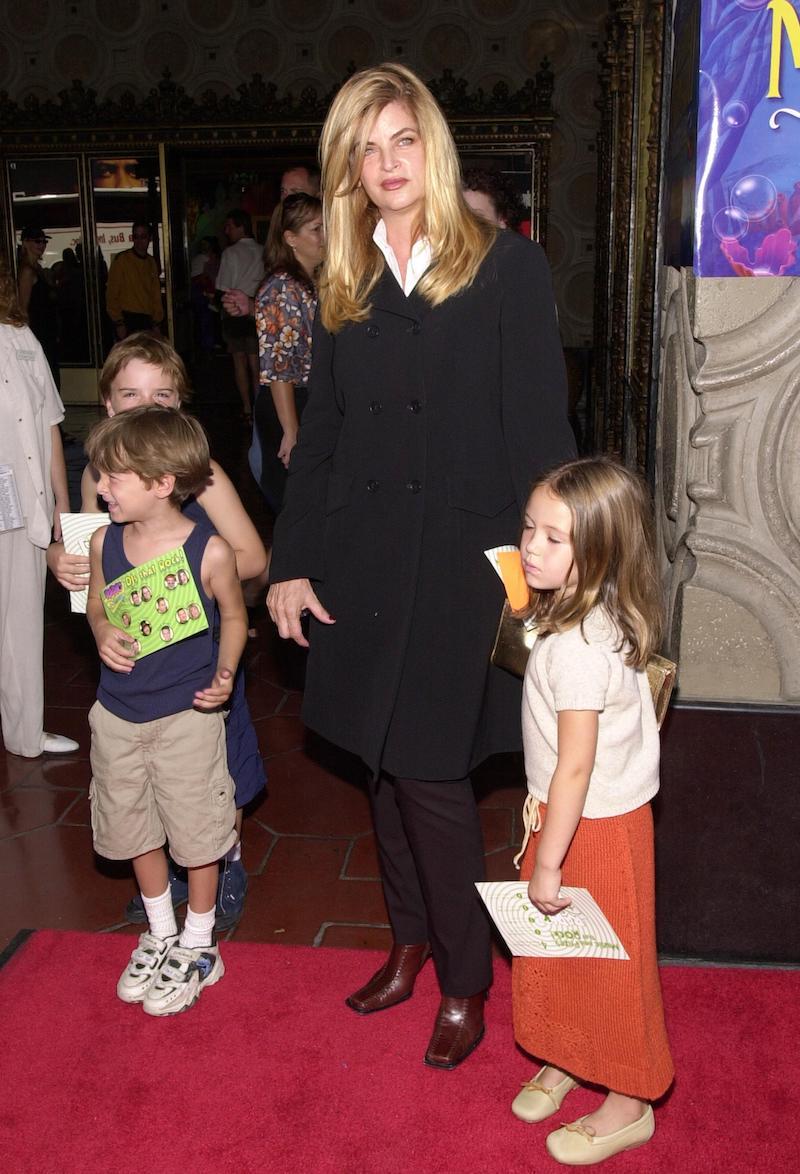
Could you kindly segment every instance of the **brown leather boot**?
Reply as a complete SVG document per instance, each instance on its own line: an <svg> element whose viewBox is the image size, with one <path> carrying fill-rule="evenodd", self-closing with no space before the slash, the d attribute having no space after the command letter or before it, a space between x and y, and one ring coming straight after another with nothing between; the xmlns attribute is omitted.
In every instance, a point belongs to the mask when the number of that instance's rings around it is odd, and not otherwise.
<svg viewBox="0 0 800 1174"><path fill-rule="evenodd" d="M433 1032L425 1057L425 1063L436 1068L451 1069L460 1064L478 1045L483 1037L485 1028L483 1014L486 992L481 992L468 998L442 997Z"/></svg>
<svg viewBox="0 0 800 1174"><path fill-rule="evenodd" d="M421 945L393 945L387 960L366 984L345 1000L346 1004L357 1013L364 1015L392 1007L409 998L412 994L417 975L430 955L430 945L426 943Z"/></svg>

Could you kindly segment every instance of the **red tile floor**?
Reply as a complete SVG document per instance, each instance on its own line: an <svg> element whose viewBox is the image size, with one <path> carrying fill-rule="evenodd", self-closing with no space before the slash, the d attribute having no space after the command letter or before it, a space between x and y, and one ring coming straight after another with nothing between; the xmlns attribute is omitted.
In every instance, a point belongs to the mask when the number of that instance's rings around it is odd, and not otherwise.
<svg viewBox="0 0 800 1174"><path fill-rule="evenodd" d="M243 857L250 881L243 919L228 936L238 940L383 949L390 940L360 763L305 731L300 715L301 695L297 688L298 658L287 652L265 616L246 652L247 694L269 779L266 796L255 802L244 820ZM46 601L45 672L46 696L45 728L78 739L81 748L73 755L26 760L0 751L0 950L23 927L140 932L125 922L123 909L135 890L130 867L101 860L93 855L87 794L90 774L87 712L96 694L97 660L84 616L70 615L64 592L51 580ZM476 775L489 879L509 879L515 875L511 862L520 838L523 775L520 755L491 759ZM246 464L247 436L228 403L198 399L196 410L212 436L212 448L238 486L266 541L270 523ZM86 425L85 413L68 412L66 427L78 435Z"/></svg>

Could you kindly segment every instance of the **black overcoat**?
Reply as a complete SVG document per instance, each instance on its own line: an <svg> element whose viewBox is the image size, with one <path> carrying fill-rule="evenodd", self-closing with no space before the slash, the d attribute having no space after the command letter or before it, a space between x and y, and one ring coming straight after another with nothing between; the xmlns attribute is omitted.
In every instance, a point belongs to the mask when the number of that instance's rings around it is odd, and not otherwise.
<svg viewBox="0 0 800 1174"><path fill-rule="evenodd" d="M306 723L331 741L359 755L371 769L411 778L446 779L462 777L487 754L520 747L520 682L489 663L489 656L503 600L502 586L483 550L518 540L522 513L533 477L575 454L566 412L566 382L548 266L541 248L516 234L500 232L471 287L433 308L414 290L407 298L387 267L372 294L370 318L331 335L316 322L310 395L290 465L284 508L276 523L270 581L308 577L337 624L329 627L312 620L304 713Z"/></svg>

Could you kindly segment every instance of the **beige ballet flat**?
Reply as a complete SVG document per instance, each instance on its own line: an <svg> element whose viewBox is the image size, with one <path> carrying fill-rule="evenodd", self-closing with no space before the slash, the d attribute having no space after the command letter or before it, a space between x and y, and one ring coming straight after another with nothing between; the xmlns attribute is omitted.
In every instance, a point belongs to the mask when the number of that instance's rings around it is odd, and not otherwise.
<svg viewBox="0 0 800 1174"><path fill-rule="evenodd" d="M539 1081L547 1066L545 1066L532 1078L523 1084L522 1090L512 1102L511 1110L518 1118L528 1123L536 1123L544 1120L553 1115L560 1107L566 1095L577 1086L577 1082L568 1075L553 1088L546 1088Z"/></svg>
<svg viewBox="0 0 800 1174"><path fill-rule="evenodd" d="M551 1156L561 1164L570 1165L587 1165L599 1163L616 1154L646 1144L653 1136L655 1128L652 1106L648 1105L641 1117L629 1125L609 1135L597 1136L591 1126L584 1126L585 1116L549 1134L546 1140L546 1147Z"/></svg>

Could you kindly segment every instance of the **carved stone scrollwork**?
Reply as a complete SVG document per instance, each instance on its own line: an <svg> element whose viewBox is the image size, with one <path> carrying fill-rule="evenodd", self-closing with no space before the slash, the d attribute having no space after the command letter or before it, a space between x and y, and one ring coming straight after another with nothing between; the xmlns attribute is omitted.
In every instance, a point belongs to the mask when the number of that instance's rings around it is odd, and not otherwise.
<svg viewBox="0 0 800 1174"><path fill-rule="evenodd" d="M796 326L800 312L800 282L783 279L694 279L689 271L666 273L662 373L659 418L658 510L674 652L680 661L683 698L800 703L800 390L800 339Z"/></svg>

